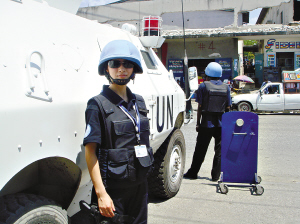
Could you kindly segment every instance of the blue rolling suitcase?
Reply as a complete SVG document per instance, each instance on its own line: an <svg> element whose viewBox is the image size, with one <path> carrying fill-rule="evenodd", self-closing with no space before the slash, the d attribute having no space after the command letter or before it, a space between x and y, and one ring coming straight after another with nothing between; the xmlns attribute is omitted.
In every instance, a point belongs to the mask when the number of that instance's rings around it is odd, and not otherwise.
<svg viewBox="0 0 300 224"><path fill-rule="evenodd" d="M258 115L250 112L238 112L234 111L223 114L222 119L222 131L221 154L221 175L220 180L218 183L220 192L224 194L228 193L228 186L223 182L234 183L246 183L250 184L257 195L262 195L265 189L259 184L261 181L261 177L257 175L258 140Z"/></svg>

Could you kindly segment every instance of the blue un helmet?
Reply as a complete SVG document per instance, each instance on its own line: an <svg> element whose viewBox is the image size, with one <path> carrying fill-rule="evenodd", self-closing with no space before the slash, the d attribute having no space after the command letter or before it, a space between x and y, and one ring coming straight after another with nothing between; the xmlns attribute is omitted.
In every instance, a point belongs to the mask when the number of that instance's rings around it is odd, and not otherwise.
<svg viewBox="0 0 300 224"><path fill-rule="evenodd" d="M222 75L222 68L220 64L215 62L210 62L207 66L205 70L205 74L208 76L213 77L221 77Z"/></svg>
<svg viewBox="0 0 300 224"><path fill-rule="evenodd" d="M108 61L109 61L113 59L124 59L129 61L133 63L134 64L134 68L133 73L126 83L122 83L122 84L126 84L128 83L130 79L134 79L135 74L138 73L143 73L143 70L141 64L141 60L140 53L136 46L130 42L126 40L114 40L110 42L103 48L103 49L100 56L100 59L98 67L98 71L99 75L105 75L111 83L113 81L116 83L117 80L112 80L111 76L106 72Z"/></svg>

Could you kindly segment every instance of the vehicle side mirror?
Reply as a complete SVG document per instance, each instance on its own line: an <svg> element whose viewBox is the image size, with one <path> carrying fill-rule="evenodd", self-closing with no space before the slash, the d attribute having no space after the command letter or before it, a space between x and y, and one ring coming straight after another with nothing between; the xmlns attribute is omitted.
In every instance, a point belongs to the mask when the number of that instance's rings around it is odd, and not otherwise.
<svg viewBox="0 0 300 224"><path fill-rule="evenodd" d="M198 77L197 68L195 67L190 67L189 69L188 67L188 72L189 82L190 90L193 91L197 90L198 88Z"/></svg>

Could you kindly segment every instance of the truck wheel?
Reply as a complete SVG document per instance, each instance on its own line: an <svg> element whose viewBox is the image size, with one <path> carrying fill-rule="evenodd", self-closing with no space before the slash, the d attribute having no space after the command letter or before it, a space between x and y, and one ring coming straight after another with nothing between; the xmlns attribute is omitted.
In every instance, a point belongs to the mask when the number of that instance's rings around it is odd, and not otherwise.
<svg viewBox="0 0 300 224"><path fill-rule="evenodd" d="M68 222L67 212L54 202L44 197L35 195L27 194L17 194L11 195L4 196L0 198L0 223L11 224L11 223L18 224L37 224L41 223L62 224L67 224Z"/></svg>
<svg viewBox="0 0 300 224"><path fill-rule="evenodd" d="M162 198L167 199L175 196L178 192L182 181L185 163L186 150L184 137L180 129L176 129L166 140L157 151L154 156L155 159L154 164L154 170L148 179L150 194Z"/></svg>
<svg viewBox="0 0 300 224"><path fill-rule="evenodd" d="M238 111L242 111L251 112L251 107L249 103L245 102L242 102L238 104Z"/></svg>

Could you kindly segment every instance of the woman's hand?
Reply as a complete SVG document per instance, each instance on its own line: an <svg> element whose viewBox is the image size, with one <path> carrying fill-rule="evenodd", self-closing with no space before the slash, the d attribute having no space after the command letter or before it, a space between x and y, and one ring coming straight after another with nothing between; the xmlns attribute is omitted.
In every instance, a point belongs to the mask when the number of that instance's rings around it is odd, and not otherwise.
<svg viewBox="0 0 300 224"><path fill-rule="evenodd" d="M109 217L109 218L114 217L115 213L114 215L115 208L112 200L108 194L106 193L105 193L99 197L98 200L98 204L100 213L102 216Z"/></svg>
<svg viewBox="0 0 300 224"><path fill-rule="evenodd" d="M98 200L98 205L100 214L106 217L113 217L114 215L115 208L112 200L108 194L107 193L102 180L99 165L99 163L96 155L97 143L88 143L85 147L85 155L89 171L95 190Z"/></svg>

